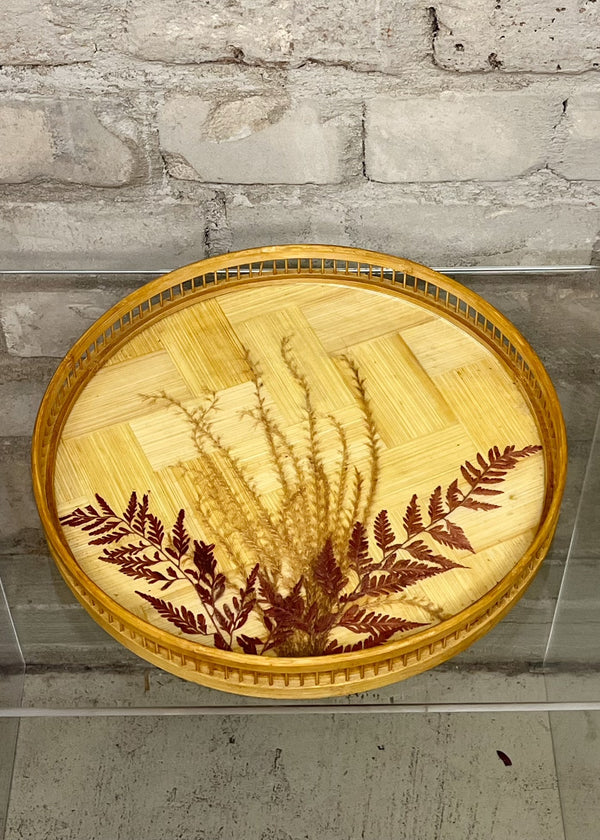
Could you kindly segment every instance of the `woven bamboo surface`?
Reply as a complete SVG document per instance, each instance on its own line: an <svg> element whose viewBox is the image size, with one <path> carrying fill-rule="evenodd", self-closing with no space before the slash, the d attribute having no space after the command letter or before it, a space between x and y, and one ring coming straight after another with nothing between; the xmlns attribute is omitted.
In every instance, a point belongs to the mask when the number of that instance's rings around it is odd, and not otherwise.
<svg viewBox="0 0 600 840"><path fill-rule="evenodd" d="M42 406L34 444L34 475L47 490L42 512L57 565L84 605L107 630L144 657L184 677L227 690L266 696L318 696L351 692L410 675L452 655L488 629L519 596L541 561L554 529L564 477L564 427L554 392L534 352L502 317L470 292L422 267L387 257L393 280L373 272L373 255L348 249L329 249L337 263L302 264L320 250L293 246L222 257L177 271L133 295L86 335L65 367L87 346L88 353L68 378L59 369ZM119 312L119 329L106 330ZM263 258L261 272L251 268L257 257Z"/></svg>

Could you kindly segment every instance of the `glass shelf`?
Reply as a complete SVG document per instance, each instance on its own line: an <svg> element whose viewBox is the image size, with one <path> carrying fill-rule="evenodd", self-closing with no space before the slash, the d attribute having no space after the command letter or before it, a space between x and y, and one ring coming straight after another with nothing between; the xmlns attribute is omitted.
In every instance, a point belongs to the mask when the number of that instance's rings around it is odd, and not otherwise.
<svg viewBox="0 0 600 840"><path fill-rule="evenodd" d="M61 578L47 552L29 488L28 429L54 366L78 334L46 336L25 356L10 351L4 367L15 366L14 397L27 416L20 430L2 439L10 522L2 535L0 572L7 598L0 601L0 620L7 643L2 649L5 687L0 694L0 716L103 714L291 714L303 710L312 713L424 713L433 711L526 710L569 708L600 708L600 615L597 604L600 587L600 528L594 508L600 486L599 375L600 365L598 269L570 271L550 272L488 268L479 273L446 271L484 297L512 320L540 355L555 384L565 415L569 440L569 476L557 535L539 574L521 600L495 629L459 656L429 672L379 690L330 700L272 702L226 694L189 683L148 665L102 631L75 600ZM30 295L33 311L38 306L41 318L52 294L69 303L86 290L88 303L97 297L105 308L150 278L149 273L65 274L52 272L52 280L35 274L0 274L3 288L14 296ZM100 314L95 311L72 327L81 331ZM35 296L44 283L42 299Z"/></svg>
<svg viewBox="0 0 600 840"><path fill-rule="evenodd" d="M0 707L19 709L22 703L25 672L25 662L20 648L3 587L0 580ZM19 719L0 716L0 743L1 747L0 774L0 838L4 837L4 827L9 803L14 759L18 734Z"/></svg>

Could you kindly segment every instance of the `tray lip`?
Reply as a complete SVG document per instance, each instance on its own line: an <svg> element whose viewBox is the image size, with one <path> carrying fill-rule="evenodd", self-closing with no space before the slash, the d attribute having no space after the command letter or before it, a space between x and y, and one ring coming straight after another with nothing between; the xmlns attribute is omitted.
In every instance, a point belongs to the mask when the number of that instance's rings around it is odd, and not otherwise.
<svg viewBox="0 0 600 840"><path fill-rule="evenodd" d="M156 278L118 301L77 340L59 365L48 386L38 412L32 443L32 465L34 494L51 552L68 584L96 621L100 604L102 611L135 628L142 638L150 638L158 647L179 649L180 654L251 672L268 672L275 675L323 673L376 663L432 646L452 636L468 635L460 643L460 650L496 623L526 588L546 554L555 529L566 478L566 431L560 405L553 385L537 354L515 326L488 302L458 282L419 263L374 251L331 245L282 245L249 249L200 260ZM545 464L552 467L551 482L546 481L544 506L537 532L527 551L501 580L477 600L453 616L414 635L362 651L313 657L263 657L211 648L170 633L133 614L111 598L84 573L66 544L53 504L53 460L48 433L52 405L71 374L76 381L58 411L58 438L68 412L81 388L120 344L119 338L103 344L107 351L89 359L88 348L114 323L141 304L185 281L241 265L277 261L306 259L360 264L402 272L415 278L414 293L378 277L306 270L296 274L270 273L198 288L192 287L189 295L181 294L181 305L211 297L227 289L250 287L253 283L336 282L389 293L427 307L461 326L490 347L495 357L516 372L494 338L479 330L468 317L469 307L482 314L509 339L532 373L550 406L555 453L548 451L548 435L542 427L538 410L534 412L543 439ZM466 315L436 303L417 294L416 279L429 282L466 303ZM275 686L263 686L261 691L251 693L247 684L230 685L225 678L218 688L272 697ZM186 667L172 668L170 659L160 666L203 683L202 674L191 675ZM527 375L522 374L520 389L534 411L537 407L526 387ZM375 685L403 678L398 670L379 677ZM75 377L79 358L87 357L84 376ZM127 341L137 329L132 320L122 334ZM340 684L332 682L328 691L313 695L340 693ZM453 644L442 647L448 652L441 661L459 651ZM153 321L154 317L139 318L139 330ZM128 647L125 635L105 628ZM429 668L425 654L418 670ZM166 311L176 311L177 301L173 301ZM484 631L476 633L476 625L486 624ZM295 694L276 686L286 697ZM308 696L308 691L300 691L294 696ZM161 317L162 303L154 311ZM506 608L500 605L508 597Z"/></svg>

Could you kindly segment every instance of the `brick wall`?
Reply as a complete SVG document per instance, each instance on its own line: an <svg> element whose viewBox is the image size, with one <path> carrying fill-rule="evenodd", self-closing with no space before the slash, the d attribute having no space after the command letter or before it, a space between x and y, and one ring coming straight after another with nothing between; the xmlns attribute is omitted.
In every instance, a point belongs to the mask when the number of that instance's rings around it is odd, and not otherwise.
<svg viewBox="0 0 600 840"><path fill-rule="evenodd" d="M381 249L435 265L586 263L593 259L600 225L600 4L593 0L530 1L492 0L440 0L432 7L419 0L229 0L14 0L5 12L0 37L0 262L4 268L165 268L233 248L297 241L333 242Z"/></svg>

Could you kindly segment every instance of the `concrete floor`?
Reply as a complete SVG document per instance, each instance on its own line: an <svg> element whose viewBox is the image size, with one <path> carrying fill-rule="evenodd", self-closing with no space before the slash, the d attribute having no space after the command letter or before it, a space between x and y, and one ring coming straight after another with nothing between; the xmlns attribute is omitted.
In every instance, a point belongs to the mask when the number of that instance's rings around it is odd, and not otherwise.
<svg viewBox="0 0 600 840"><path fill-rule="evenodd" d="M563 840L564 836L549 720L547 714L399 716L337 717L333 714L321 717L287 717L42 719L22 721L6 840L162 840L167 836L183 840L225 840L242 837L254 840L341 840L348 838L388 840L508 840L519 836L528 840ZM513 764L506 767L495 751L507 753Z"/></svg>

